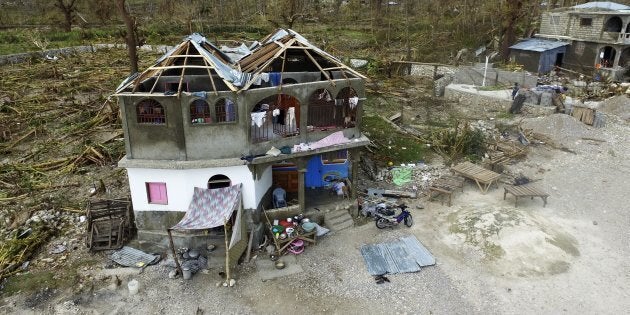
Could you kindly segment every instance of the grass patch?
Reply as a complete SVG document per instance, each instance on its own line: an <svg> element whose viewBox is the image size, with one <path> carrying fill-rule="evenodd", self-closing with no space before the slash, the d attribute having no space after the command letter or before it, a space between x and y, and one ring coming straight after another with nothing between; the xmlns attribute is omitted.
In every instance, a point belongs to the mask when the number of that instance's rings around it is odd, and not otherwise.
<svg viewBox="0 0 630 315"><path fill-rule="evenodd" d="M375 151L377 160L383 162L387 162L391 161L395 164L406 163L414 163L420 160L426 160L427 154L427 149L426 145L417 139L408 135L401 133L395 131L393 127L386 121L382 117L373 115L369 116L367 115L363 117L363 131L378 147Z"/></svg>
<svg viewBox="0 0 630 315"><path fill-rule="evenodd" d="M31 293L45 287L52 288L59 288L59 282L54 279L55 272L47 270L44 271L30 272L21 274L8 278L2 292L3 296L10 296L19 293Z"/></svg>

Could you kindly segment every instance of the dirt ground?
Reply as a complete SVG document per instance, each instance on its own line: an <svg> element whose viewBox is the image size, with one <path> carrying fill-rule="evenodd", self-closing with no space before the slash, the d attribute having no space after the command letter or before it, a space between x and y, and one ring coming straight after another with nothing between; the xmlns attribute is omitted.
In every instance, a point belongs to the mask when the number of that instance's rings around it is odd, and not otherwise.
<svg viewBox="0 0 630 315"><path fill-rule="evenodd" d="M239 265L235 271L236 285L232 288L216 287L222 277L214 270L197 274L190 280L168 278L169 268L162 264L148 267L141 273L134 269L121 268L105 269L108 262L105 254L90 255L79 245L71 255L96 262L79 268L79 282L69 290L42 288L33 294L19 294L2 299L0 313L41 314L214 314L223 313L268 314L308 313L485 314L623 314L630 308L630 207L624 197L630 190L630 124L617 116L608 115L606 128L594 129L580 123L568 116L559 114L541 118L526 118L522 124L563 142L554 146L533 142L526 158L506 167L507 172L526 175L551 195L545 208L541 199L520 199L516 208L511 194L503 201L503 182L483 196L474 183L468 182L463 193L456 191L452 207L422 199L406 200L414 216L415 226L378 230L371 222L322 237L316 246L311 246L296 259L303 272L264 282L260 280L254 261ZM388 241L407 234L414 234L434 255L438 265L424 268L418 273L389 275L390 283L377 284L367 271L359 251L361 244ZM128 295L127 282L132 279L139 280L140 288L138 295ZM268 259L262 252L253 259ZM546 131L549 124L560 127ZM116 276L122 281L115 284Z"/></svg>

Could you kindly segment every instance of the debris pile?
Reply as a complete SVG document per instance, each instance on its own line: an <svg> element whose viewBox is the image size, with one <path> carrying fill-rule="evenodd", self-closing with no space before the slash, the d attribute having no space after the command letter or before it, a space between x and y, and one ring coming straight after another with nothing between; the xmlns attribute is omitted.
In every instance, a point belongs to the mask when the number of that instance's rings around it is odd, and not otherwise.
<svg viewBox="0 0 630 315"><path fill-rule="evenodd" d="M594 136L592 131L585 125L578 121L574 117L564 114L553 114L549 116L523 120L522 127L527 132L525 133L531 132L533 137L540 140L545 139L552 143L546 143L552 146L562 148L571 148L577 139Z"/></svg>

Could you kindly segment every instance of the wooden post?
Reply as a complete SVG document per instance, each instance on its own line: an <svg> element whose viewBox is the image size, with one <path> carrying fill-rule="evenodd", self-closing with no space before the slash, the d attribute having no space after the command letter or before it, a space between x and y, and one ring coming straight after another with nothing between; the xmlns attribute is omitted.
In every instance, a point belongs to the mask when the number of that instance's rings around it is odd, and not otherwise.
<svg viewBox="0 0 630 315"><path fill-rule="evenodd" d="M306 167L307 161L303 158L298 158L296 162L297 166L298 174L298 199L301 213L302 211L303 213L306 209L305 202L305 174L307 171Z"/></svg>
<svg viewBox="0 0 630 315"><path fill-rule="evenodd" d="M183 274L181 266L178 260L177 255L175 251L173 240L171 232L171 229L167 229L167 232L169 237L169 241L171 249L176 265L177 271L178 269L179 274Z"/></svg>
<svg viewBox="0 0 630 315"><path fill-rule="evenodd" d="M225 256L226 272L226 282L229 286L230 277L229 258L229 248L228 250L229 245L227 233L227 220L224 220L224 229L225 243L226 249L225 247L225 252L226 258Z"/></svg>

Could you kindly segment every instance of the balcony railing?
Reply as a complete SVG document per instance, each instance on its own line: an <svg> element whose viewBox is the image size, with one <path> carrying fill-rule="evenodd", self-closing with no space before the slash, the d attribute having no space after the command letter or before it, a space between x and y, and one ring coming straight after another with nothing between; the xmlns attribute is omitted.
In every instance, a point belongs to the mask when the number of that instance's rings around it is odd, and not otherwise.
<svg viewBox="0 0 630 315"><path fill-rule="evenodd" d="M618 43L629 44L630 44L630 33L618 33Z"/></svg>

